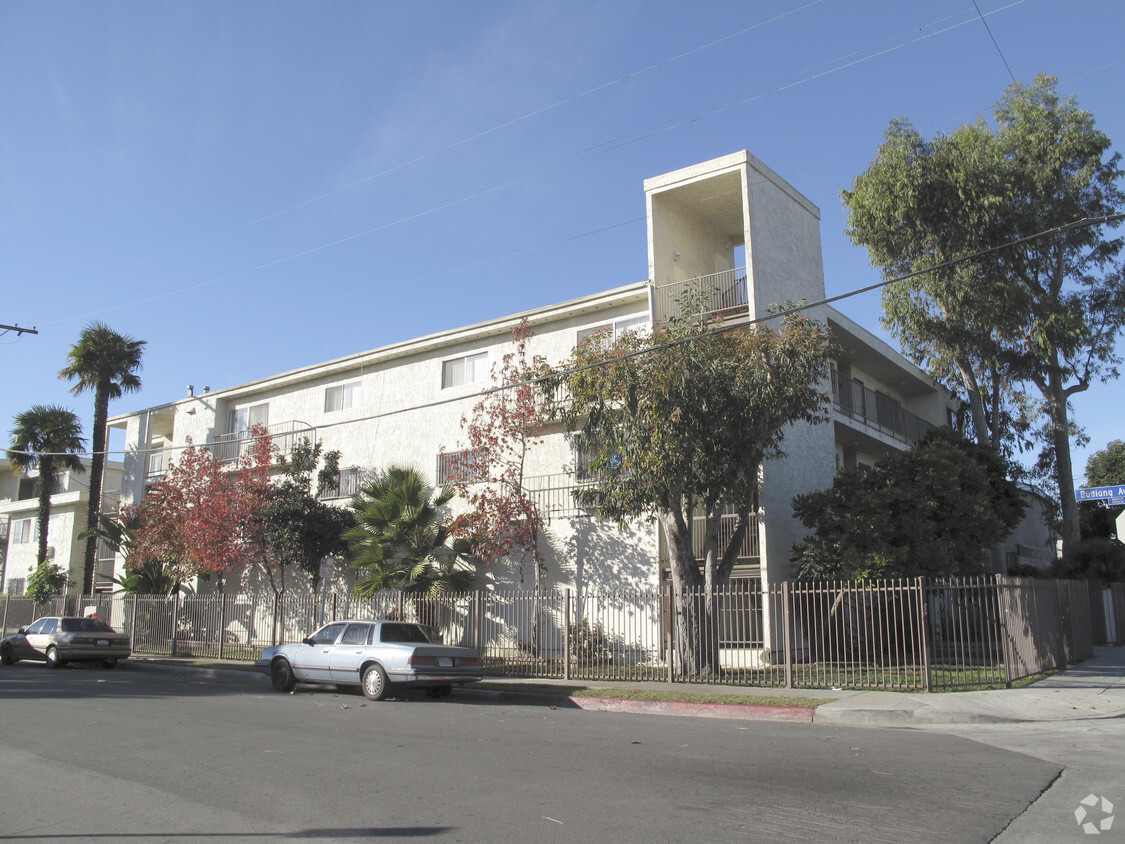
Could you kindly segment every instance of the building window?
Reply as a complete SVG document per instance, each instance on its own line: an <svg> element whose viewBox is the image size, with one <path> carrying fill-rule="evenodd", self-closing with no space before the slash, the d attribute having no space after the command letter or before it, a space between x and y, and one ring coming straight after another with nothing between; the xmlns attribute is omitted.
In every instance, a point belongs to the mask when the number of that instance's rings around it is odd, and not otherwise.
<svg viewBox="0 0 1125 844"><path fill-rule="evenodd" d="M463 450L456 452L445 452L439 453L437 461L437 484L442 485L448 483L473 483L482 481L486 479L486 470L473 450Z"/></svg>
<svg viewBox="0 0 1125 844"><path fill-rule="evenodd" d="M577 334L577 343L580 343L587 338L594 335L603 335L607 341L616 341L626 334L632 331L643 333L650 329L651 323L648 316L638 316L617 320L611 323L606 323L580 330Z"/></svg>
<svg viewBox="0 0 1125 844"><path fill-rule="evenodd" d="M259 404L240 408L231 409L229 413L229 433L235 433L247 432L258 424L268 428L268 401Z"/></svg>
<svg viewBox="0 0 1125 844"><path fill-rule="evenodd" d="M11 530L11 544L25 544L33 542L37 540L37 519L32 519L29 518L13 521Z"/></svg>
<svg viewBox="0 0 1125 844"><path fill-rule="evenodd" d="M479 353L443 361L442 368L442 388L458 387L467 384L483 381L488 377L488 352Z"/></svg>
<svg viewBox="0 0 1125 844"><path fill-rule="evenodd" d="M325 413L353 408L359 405L360 381L356 381L325 388L325 404L324 409Z"/></svg>

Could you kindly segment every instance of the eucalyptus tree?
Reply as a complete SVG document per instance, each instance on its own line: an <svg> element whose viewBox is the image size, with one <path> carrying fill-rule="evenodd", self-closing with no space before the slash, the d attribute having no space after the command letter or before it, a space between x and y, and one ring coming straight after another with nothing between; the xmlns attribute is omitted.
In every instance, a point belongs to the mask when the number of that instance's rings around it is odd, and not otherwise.
<svg viewBox="0 0 1125 844"><path fill-rule="evenodd" d="M718 591L729 579L745 537L758 510L759 474L763 460L781 455L786 428L793 422L816 423L825 420L825 384L831 353L824 324L792 313L772 325L714 331L716 325L701 318L675 320L647 336L630 332L612 343L588 337L545 385L549 391L561 388L566 397L555 404L555 411L574 440L593 482L576 490L577 503L606 519L626 524L637 518L656 516L667 541L674 598L677 648L687 674L718 673ZM693 548L693 525L699 515L703 527L701 564ZM720 526L726 514L734 514L734 533L720 543ZM700 309L685 303L683 313L698 313Z"/></svg>
<svg viewBox="0 0 1125 844"><path fill-rule="evenodd" d="M976 441L1006 454L1034 437L1042 413L1044 450L1058 491L1064 544L1077 544L1079 534L1070 445L1074 429L1068 401L1095 381L1117 377L1120 359L1115 347L1125 321L1125 283L1117 257L1123 241L1112 233L1125 206L1120 188L1120 155L1110 151L1111 141L1072 97L1060 96L1055 78L1041 75L1030 85L1013 83L994 109L995 129L981 120L927 142L907 121L893 120L874 161L842 195L849 212L848 233L887 279L921 273L884 289L884 322L909 356L968 399Z"/></svg>
<svg viewBox="0 0 1125 844"><path fill-rule="evenodd" d="M104 323L95 321L84 328L78 340L68 352L69 364L58 373L60 378L75 382L70 391L76 396L88 391L94 393L94 408L90 478L90 493L87 516L87 532L95 531L99 525L102 480L106 458L106 432L109 400L140 389L141 381L137 375L146 342L116 332ZM90 532L86 540L83 581L83 593L92 594L98 538Z"/></svg>

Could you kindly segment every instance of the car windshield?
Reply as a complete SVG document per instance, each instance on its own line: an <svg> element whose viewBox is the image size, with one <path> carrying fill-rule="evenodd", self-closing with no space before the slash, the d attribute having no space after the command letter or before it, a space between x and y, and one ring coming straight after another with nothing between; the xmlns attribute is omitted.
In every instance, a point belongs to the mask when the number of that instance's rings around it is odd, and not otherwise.
<svg viewBox="0 0 1125 844"><path fill-rule="evenodd" d="M65 618L61 620L61 628L63 632L114 632L112 628L103 620L94 618Z"/></svg>
<svg viewBox="0 0 1125 844"><path fill-rule="evenodd" d="M398 643L410 643L433 644L437 643L429 628L421 625L402 623L384 623L381 628L380 636L381 642Z"/></svg>

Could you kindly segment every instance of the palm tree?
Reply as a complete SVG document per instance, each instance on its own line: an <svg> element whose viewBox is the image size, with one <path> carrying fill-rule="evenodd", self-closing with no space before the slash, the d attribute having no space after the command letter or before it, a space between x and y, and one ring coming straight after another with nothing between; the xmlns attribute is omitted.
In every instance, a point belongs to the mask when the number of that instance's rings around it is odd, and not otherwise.
<svg viewBox="0 0 1125 844"><path fill-rule="evenodd" d="M37 466L39 474L38 506L38 566L47 560L48 532L50 513L50 498L57 485L60 472L64 470L82 472L86 470L76 453L81 452L85 445L81 423L73 412L57 406L36 405L14 417L14 427L11 432L11 447L5 452L15 474L25 474Z"/></svg>
<svg viewBox="0 0 1125 844"><path fill-rule="evenodd" d="M76 382L70 390L76 396L86 391L94 392L94 412L87 531L96 531L100 514L102 478L106 459L106 432L109 400L139 389L142 383L137 375L146 342L115 332L106 324L96 321L86 327L68 353L70 362L59 374L60 378ZM84 562L83 589L85 595L93 592L97 536L87 535Z"/></svg>
<svg viewBox="0 0 1125 844"><path fill-rule="evenodd" d="M463 590L473 588L480 560L470 553L469 542L450 537L445 506L454 494L448 487L433 489L415 469L392 466L373 481L362 486L350 506L355 511L358 525L344 535L357 553L351 566L365 572L354 588L357 594L370 595L382 589L400 588L407 592L436 592L444 589Z"/></svg>

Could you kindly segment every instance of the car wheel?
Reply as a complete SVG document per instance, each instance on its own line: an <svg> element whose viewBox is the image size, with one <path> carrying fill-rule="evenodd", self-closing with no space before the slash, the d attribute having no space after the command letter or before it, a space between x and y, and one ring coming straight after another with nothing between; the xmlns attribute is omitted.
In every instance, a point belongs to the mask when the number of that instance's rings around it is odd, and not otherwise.
<svg viewBox="0 0 1125 844"><path fill-rule="evenodd" d="M0 649L0 664L7 665L14 665L18 660L14 655L11 646L6 646Z"/></svg>
<svg viewBox="0 0 1125 844"><path fill-rule="evenodd" d="M271 666L271 683L274 690L278 692L290 692L295 688L296 680L290 663L285 659L276 659Z"/></svg>
<svg viewBox="0 0 1125 844"><path fill-rule="evenodd" d="M46 652L46 664L48 668L56 669L62 667L64 661L59 658L57 650L54 646L50 646Z"/></svg>
<svg viewBox="0 0 1125 844"><path fill-rule="evenodd" d="M118 660L115 658L108 659L102 660L102 666L106 669L112 669L116 667Z"/></svg>
<svg viewBox="0 0 1125 844"><path fill-rule="evenodd" d="M430 687L425 691L429 697L436 699L447 697L452 694L452 685L443 685Z"/></svg>
<svg viewBox="0 0 1125 844"><path fill-rule="evenodd" d="M388 683L385 672L378 664L372 664L365 669L362 676L362 691L368 699L377 701L381 700L387 695Z"/></svg>

